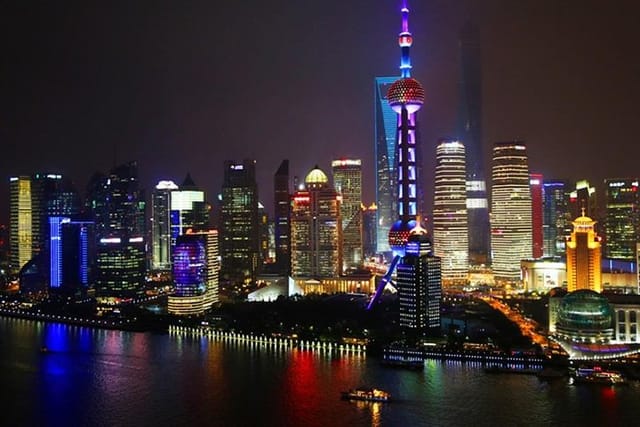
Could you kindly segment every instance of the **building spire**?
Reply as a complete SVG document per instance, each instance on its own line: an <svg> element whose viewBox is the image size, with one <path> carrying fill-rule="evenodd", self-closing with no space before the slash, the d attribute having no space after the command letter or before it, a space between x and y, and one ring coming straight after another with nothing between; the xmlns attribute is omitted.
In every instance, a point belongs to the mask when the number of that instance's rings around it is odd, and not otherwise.
<svg viewBox="0 0 640 427"><path fill-rule="evenodd" d="M413 42L412 35L409 30L409 25L408 21L409 15L409 10L407 4L407 0L402 0L402 7L401 11L402 19L402 29L399 35L399 45L401 48L401 61L400 65L401 75L404 78L410 77L411 71L410 48Z"/></svg>

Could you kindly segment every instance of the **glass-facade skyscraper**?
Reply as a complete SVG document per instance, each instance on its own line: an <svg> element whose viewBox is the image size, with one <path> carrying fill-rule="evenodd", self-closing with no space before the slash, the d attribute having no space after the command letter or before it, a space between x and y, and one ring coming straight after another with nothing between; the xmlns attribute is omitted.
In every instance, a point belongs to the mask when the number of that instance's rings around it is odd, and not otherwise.
<svg viewBox="0 0 640 427"><path fill-rule="evenodd" d="M460 32L459 41L459 48L461 69L459 87L459 107L457 129L457 139L465 145L467 160L467 197L469 256L471 264L481 264L489 262L489 232L490 228L487 195L482 134L482 88L481 53L479 31L471 22L467 22Z"/></svg>
<svg viewBox="0 0 640 427"><path fill-rule="evenodd" d="M532 258L532 210L528 161L525 144L520 141L496 143L493 148L491 233L492 263L495 280L499 284L516 283L520 278L521 273L520 260Z"/></svg>
<svg viewBox="0 0 640 427"><path fill-rule="evenodd" d="M54 293L68 297L73 296L84 297L93 280L92 269L95 258L95 246L94 223L90 221L79 221L67 217L49 216L49 264L50 268L49 279L49 289Z"/></svg>
<svg viewBox="0 0 640 427"><path fill-rule="evenodd" d="M60 174L48 173L37 173L29 176L10 177L10 229L11 265L13 270L17 271L36 255L47 250L49 243L49 216L77 216L80 209L79 197L77 193L65 179Z"/></svg>
<svg viewBox="0 0 640 427"><path fill-rule="evenodd" d="M205 196L205 192L196 185L188 173L185 179L178 189L171 192L170 232L171 236L171 247L173 247L178 236L185 234L187 230L191 229L196 231L203 230L208 228L209 214L209 208L206 202Z"/></svg>
<svg viewBox="0 0 640 427"><path fill-rule="evenodd" d="M258 188L256 180L255 161L245 160L241 163L230 161L224 162L224 174L223 181L220 231L222 263L222 275L228 279L241 280L254 277L261 265L260 254L260 230L258 210Z"/></svg>
<svg viewBox="0 0 640 427"><path fill-rule="evenodd" d="M571 230L571 220L569 212L569 196L567 182L560 180L545 180L543 186L543 256L548 257L559 256L565 254L565 237L568 236Z"/></svg>
<svg viewBox="0 0 640 427"><path fill-rule="evenodd" d="M102 302L115 303L140 295L143 290L146 267L145 222L145 204L144 193L139 187L137 162L130 162L115 167L106 175L96 174L90 183L87 203L96 226L96 260L95 277L96 295Z"/></svg>
<svg viewBox="0 0 640 427"><path fill-rule="evenodd" d="M30 261L33 255L33 232L31 186L31 180L29 176L10 177L10 255L11 253L10 263L13 270L17 272L20 268Z"/></svg>
<svg viewBox="0 0 640 427"><path fill-rule="evenodd" d="M437 335L440 330L440 306L442 289L441 276L441 258L433 256L431 243L426 235L426 231L422 230L410 236L408 240L404 256L397 267L397 276L396 280L399 303L399 325L410 334L419 337L427 335Z"/></svg>
<svg viewBox="0 0 640 427"><path fill-rule="evenodd" d="M533 258L539 258L543 256L544 235L543 228L543 175L531 173L530 176L530 186L532 210L532 252Z"/></svg>
<svg viewBox="0 0 640 427"><path fill-rule="evenodd" d="M465 146L458 141L442 139L436 149L436 163L433 214L433 242L435 255L442 259L442 280L444 285L458 285L467 283L469 269L468 250L468 229L466 199L466 165Z"/></svg>
<svg viewBox="0 0 640 427"><path fill-rule="evenodd" d="M152 194L152 201L151 206L152 210L151 217L151 223L152 231L151 235L152 243L152 251L151 266L152 270L163 270L167 271L171 269L171 193L179 188L173 181L163 180L157 184Z"/></svg>
<svg viewBox="0 0 640 427"><path fill-rule="evenodd" d="M376 77L374 83L374 98L375 102L374 114L375 132L376 180L377 230L377 252L381 253L390 251L388 240L389 231L398 216L397 207L397 123L398 119L396 114L388 103L387 94L389 88L400 76L393 77Z"/></svg>
<svg viewBox="0 0 640 427"><path fill-rule="evenodd" d="M188 230L186 233L177 237L173 253L172 271L175 288L175 294L168 297L168 312L179 315L196 315L201 314L213 304L218 302L218 278L220 265L218 259L218 234L216 230L196 231Z"/></svg>
<svg viewBox="0 0 640 427"><path fill-rule="evenodd" d="M289 161L285 159L281 163L274 176L274 209L276 263L279 270L288 274L290 271L291 254L290 225L290 218L291 200L289 174Z"/></svg>
<svg viewBox="0 0 640 427"><path fill-rule="evenodd" d="M361 266L363 259L362 228L362 169L361 160L357 159L343 159L332 161L333 180L335 189L342 197L340 208L341 221L342 225L342 241L343 271L349 268Z"/></svg>
<svg viewBox="0 0 640 427"><path fill-rule="evenodd" d="M629 260L634 260L636 256L636 245L638 238L639 205L638 178L621 178L619 179L605 179L605 219L604 224L605 244L605 257Z"/></svg>

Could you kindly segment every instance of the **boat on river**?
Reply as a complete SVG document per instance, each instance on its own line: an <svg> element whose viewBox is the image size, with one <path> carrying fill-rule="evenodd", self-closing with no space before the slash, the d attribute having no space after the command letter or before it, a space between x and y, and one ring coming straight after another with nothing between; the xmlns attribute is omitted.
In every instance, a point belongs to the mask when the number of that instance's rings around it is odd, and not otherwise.
<svg viewBox="0 0 640 427"><path fill-rule="evenodd" d="M356 400L360 401L381 402L389 402L391 399L391 395L386 391L374 388L355 388L341 393L343 400Z"/></svg>
<svg viewBox="0 0 640 427"><path fill-rule="evenodd" d="M626 381L620 372L604 370L597 366L590 368L578 368L575 373L574 378L574 383L581 384L620 385L627 383Z"/></svg>

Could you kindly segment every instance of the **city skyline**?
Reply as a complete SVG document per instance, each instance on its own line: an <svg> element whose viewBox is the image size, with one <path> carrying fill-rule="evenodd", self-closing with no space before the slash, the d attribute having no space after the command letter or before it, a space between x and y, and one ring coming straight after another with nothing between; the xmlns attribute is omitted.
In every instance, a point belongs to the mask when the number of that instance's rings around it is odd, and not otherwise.
<svg viewBox="0 0 640 427"><path fill-rule="evenodd" d="M397 72L394 11L400 3L355 1L344 4L332 1L305 7L294 3L191 6L175 11L170 3L159 2L153 12L136 5L85 6L75 9L43 5L37 8L14 4L5 6L4 40L21 40L10 46L0 105L0 134L4 150L0 166L6 183L9 176L56 171L72 178L81 193L92 173L131 160L139 161L142 187L149 191L161 179L179 180L188 171L210 196L220 193L223 159L256 158L262 203L271 207L271 175L283 158L291 159L292 176L301 176L316 163L326 168L332 158L351 157L363 159L363 199L367 204L375 199L372 78ZM602 6L600 2L509 2L494 0L479 5L466 1L412 3L412 30L419 42L411 49L417 77L428 89L426 106L420 115L425 171L422 181L431 196L437 138L454 134L459 71L457 39L460 28L469 17L480 29L483 58L483 132L485 164L492 142L520 138L528 144L531 168L550 178L588 179L601 189L605 177L637 176L633 162L637 148L626 142L633 136L634 103L640 90L636 76L640 62L631 54L638 30L632 20L640 6L622 1L613 6ZM616 150L594 152L600 142L621 141ZM248 126L234 127L235 117L250 117ZM0 213L0 221L8 222L8 202ZM8 201L8 185L3 185L0 196Z"/></svg>

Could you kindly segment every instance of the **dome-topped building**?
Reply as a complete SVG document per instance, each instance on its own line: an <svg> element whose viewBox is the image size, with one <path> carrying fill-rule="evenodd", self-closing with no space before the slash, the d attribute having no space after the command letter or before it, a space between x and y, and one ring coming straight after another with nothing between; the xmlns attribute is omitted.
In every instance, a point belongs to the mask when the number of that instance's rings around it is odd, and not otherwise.
<svg viewBox="0 0 640 427"><path fill-rule="evenodd" d="M566 340L576 342L606 343L613 339L613 312L607 298L594 291L584 289L569 293L561 300L558 310L557 316L556 331L558 336Z"/></svg>
<svg viewBox="0 0 640 427"><path fill-rule="evenodd" d="M305 185L309 188L314 189L312 188L326 187L329 182L328 176L316 165L307 175L305 178Z"/></svg>

